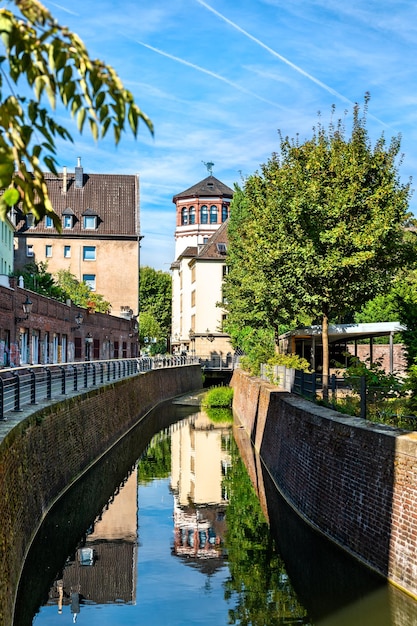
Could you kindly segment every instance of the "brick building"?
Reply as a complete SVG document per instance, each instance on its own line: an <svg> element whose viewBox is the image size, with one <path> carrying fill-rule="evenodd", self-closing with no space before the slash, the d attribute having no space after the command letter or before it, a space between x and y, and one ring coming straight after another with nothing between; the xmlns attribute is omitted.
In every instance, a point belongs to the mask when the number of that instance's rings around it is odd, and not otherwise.
<svg viewBox="0 0 417 626"><path fill-rule="evenodd" d="M63 303L19 287L17 279L10 279L10 286L0 285L0 367L68 362L98 359L113 359L134 357L138 356L138 337L135 327L136 320L128 319L100 313L89 314L87 310L77 307L70 302ZM30 313L25 313L23 306L28 300L32 303Z"/></svg>

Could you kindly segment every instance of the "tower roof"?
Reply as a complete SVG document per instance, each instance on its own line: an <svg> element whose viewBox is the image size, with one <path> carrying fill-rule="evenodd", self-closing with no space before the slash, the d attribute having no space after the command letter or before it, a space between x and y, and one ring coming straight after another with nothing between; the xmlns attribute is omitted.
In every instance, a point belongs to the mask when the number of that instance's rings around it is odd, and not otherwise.
<svg viewBox="0 0 417 626"><path fill-rule="evenodd" d="M203 197L224 197L233 198L233 190L213 176L211 175L184 191L175 195L173 199L174 204L180 199Z"/></svg>

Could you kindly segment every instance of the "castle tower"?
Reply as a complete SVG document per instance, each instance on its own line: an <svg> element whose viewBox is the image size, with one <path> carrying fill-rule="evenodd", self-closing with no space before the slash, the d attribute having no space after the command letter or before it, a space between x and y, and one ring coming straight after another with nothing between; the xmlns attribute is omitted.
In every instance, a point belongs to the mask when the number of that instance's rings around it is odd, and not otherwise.
<svg viewBox="0 0 417 626"><path fill-rule="evenodd" d="M208 167L210 175L188 189L174 196L173 201L176 207L175 252L175 260L189 246L200 246L208 242L209 238L229 216L230 204L233 194L233 190L214 177L211 172L211 168ZM207 166L213 166L210 162Z"/></svg>

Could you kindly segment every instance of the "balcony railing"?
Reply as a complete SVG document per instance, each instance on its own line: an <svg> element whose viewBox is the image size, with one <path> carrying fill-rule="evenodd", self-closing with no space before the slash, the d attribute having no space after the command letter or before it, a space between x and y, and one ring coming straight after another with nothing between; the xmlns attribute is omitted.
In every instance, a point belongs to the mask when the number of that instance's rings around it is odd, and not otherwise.
<svg viewBox="0 0 417 626"><path fill-rule="evenodd" d="M145 357L98 361L20 367L0 370L0 420L7 420L7 413L22 411L24 407L42 402L61 399L67 395L81 392L85 390L104 385L116 380L125 378L158 368L167 368L198 363L198 359L184 356L157 358Z"/></svg>

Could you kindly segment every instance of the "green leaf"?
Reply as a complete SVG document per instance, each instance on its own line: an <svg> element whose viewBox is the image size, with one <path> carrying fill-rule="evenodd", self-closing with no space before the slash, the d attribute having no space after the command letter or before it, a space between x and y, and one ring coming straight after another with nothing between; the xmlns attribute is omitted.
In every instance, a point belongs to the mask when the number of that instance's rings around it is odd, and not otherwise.
<svg viewBox="0 0 417 626"><path fill-rule="evenodd" d="M9 188L4 192L3 197L5 203L10 207L11 207L18 203L18 202L20 198L19 192L15 189L13 188Z"/></svg>

